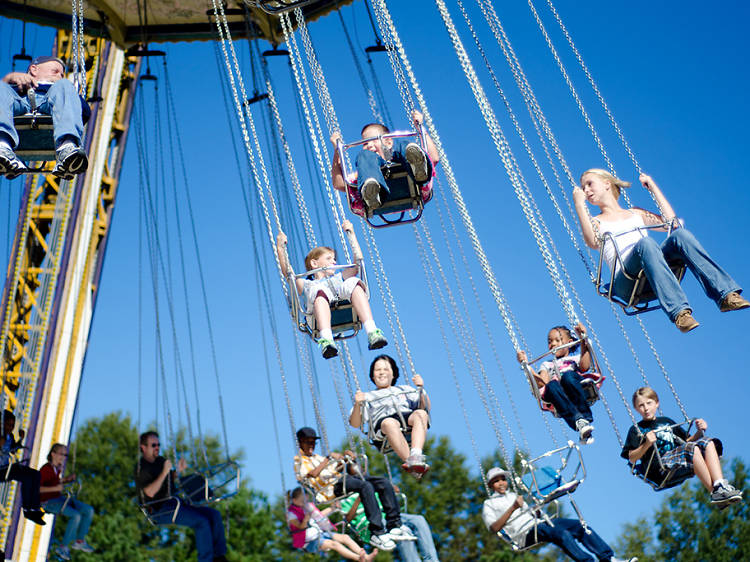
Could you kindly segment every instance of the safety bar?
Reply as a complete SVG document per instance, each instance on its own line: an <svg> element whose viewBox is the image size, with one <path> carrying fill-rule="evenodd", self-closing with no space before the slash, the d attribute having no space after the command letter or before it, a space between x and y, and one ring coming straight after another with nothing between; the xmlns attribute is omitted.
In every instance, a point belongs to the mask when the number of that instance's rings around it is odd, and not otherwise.
<svg viewBox="0 0 750 562"><path fill-rule="evenodd" d="M656 489L661 489L666 482L668 482L671 477L679 467L674 467L668 471L664 466L656 444L651 446L652 453L646 466L642 473L645 480L647 474L649 473L655 457L659 468L660 472L668 472ZM690 419L667 426L672 430L683 425L687 424L686 432L689 437L691 429L697 418ZM633 471L636 475L640 475L636 470L636 465L642 464L640 459L634 463L629 461ZM643 440L645 438L645 434L639 432ZM673 433L674 437L681 440L677 435ZM681 444L685 444L687 442L683 440Z"/></svg>

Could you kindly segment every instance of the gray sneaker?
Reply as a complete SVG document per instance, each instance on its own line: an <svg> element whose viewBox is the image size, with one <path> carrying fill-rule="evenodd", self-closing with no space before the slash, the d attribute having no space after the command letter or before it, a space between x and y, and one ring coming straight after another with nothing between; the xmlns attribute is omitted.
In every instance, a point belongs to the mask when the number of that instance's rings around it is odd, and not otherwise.
<svg viewBox="0 0 750 562"><path fill-rule="evenodd" d="M368 334L368 350L374 350L379 349L386 346L388 343L381 329L377 329Z"/></svg>
<svg viewBox="0 0 750 562"><path fill-rule="evenodd" d="M410 530L407 526L402 524L401 526L388 530L388 534L392 540L396 542L407 541L416 541L417 539Z"/></svg>
<svg viewBox="0 0 750 562"><path fill-rule="evenodd" d="M72 142L64 142L56 151L56 164L52 172L53 175L62 179L69 180L73 179L75 175L81 174L87 170L88 162L86 154L84 149Z"/></svg>
<svg viewBox="0 0 750 562"><path fill-rule="evenodd" d="M610 558L610 562L638 562L638 558L637 557L633 557L625 559L620 559L614 556Z"/></svg>
<svg viewBox="0 0 750 562"><path fill-rule="evenodd" d="M594 439L592 435L594 428L585 418L581 418L575 421L576 430L579 432L580 443L585 444L589 444L593 443Z"/></svg>
<svg viewBox="0 0 750 562"><path fill-rule="evenodd" d="M384 533L380 535L372 534L369 541L372 546L380 550L387 551L391 551L396 548L396 544L391 537L389 533Z"/></svg>
<svg viewBox="0 0 750 562"><path fill-rule="evenodd" d="M0 146L0 174L4 175L9 180L15 179L17 177L26 169L26 165L19 159L11 148L7 144L3 143Z"/></svg>
<svg viewBox="0 0 750 562"><path fill-rule="evenodd" d="M415 143L409 143L405 149L405 157L411 168L415 182L422 183L429 181L429 171L427 163L427 156L419 145Z"/></svg>
<svg viewBox="0 0 750 562"><path fill-rule="evenodd" d="M728 505L742 501L742 493L731 485L727 483L722 483L714 487L714 488L710 495L710 499L711 503L721 508L728 506Z"/></svg>
<svg viewBox="0 0 750 562"><path fill-rule="evenodd" d="M381 206L380 191L380 184L373 178L369 178L364 181L361 190L362 197L369 212L380 207Z"/></svg>

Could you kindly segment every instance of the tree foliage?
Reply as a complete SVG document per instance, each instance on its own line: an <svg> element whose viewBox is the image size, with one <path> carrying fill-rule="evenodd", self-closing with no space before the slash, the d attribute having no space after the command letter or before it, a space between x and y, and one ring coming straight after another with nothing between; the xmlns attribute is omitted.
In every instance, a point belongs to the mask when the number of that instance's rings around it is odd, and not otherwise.
<svg viewBox="0 0 750 562"><path fill-rule="evenodd" d="M618 541L618 549L638 556L641 561L679 560L686 562L695 562L707 560L714 562L725 562L747 559L750 548L750 507L746 501L720 511L709 503L708 494L701 484L696 480L670 493L664 500L652 519L641 517L635 523L626 525ZM748 488L748 471L743 461L738 458L731 462L731 478L727 475L734 486L741 490Z"/></svg>

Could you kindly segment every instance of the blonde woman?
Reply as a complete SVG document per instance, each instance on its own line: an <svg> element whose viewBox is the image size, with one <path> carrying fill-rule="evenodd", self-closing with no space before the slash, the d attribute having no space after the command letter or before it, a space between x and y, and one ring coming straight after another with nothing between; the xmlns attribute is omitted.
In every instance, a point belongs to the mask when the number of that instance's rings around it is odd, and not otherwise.
<svg viewBox="0 0 750 562"><path fill-rule="evenodd" d="M586 244L590 247L604 252L604 258L610 268L615 270L613 291L618 297L627 298L635 282L625 276L622 269L633 277L643 270L664 311L681 332L688 332L700 324L692 317L692 309L682 288L667 264L667 260L676 259L683 261L699 282L707 296L716 302L722 312L750 308L750 303L740 296L742 289L708 254L695 237L684 228L676 227L661 245L647 235L643 227L661 225L675 218L674 210L652 178L644 173L638 178L645 189L652 193L662 214L635 207L623 209L618 202L621 188L629 187L630 183L619 179L603 169L589 169L581 177L581 186L574 189L573 197ZM616 251L610 242L600 248L600 237L609 232L613 236L622 259L622 268L616 259ZM587 211L586 202L599 208L600 213L592 217Z"/></svg>

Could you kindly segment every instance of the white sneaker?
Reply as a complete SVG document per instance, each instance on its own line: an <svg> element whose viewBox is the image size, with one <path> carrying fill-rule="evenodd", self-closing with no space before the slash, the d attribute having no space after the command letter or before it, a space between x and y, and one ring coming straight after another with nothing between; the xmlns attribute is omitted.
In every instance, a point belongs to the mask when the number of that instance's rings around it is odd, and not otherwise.
<svg viewBox="0 0 750 562"><path fill-rule="evenodd" d="M586 445L593 443L594 439L592 435L594 428L588 421L583 418L579 418L575 423L576 429L579 433L580 443Z"/></svg>
<svg viewBox="0 0 750 562"><path fill-rule="evenodd" d="M372 546L380 550L387 551L391 551L396 548L396 544L389 533L383 533L385 534L378 535L372 534L369 541Z"/></svg>
<svg viewBox="0 0 750 562"><path fill-rule="evenodd" d="M0 142L0 175L5 175L8 180L14 179L26 170L26 165L16 156L14 152L8 144L4 142Z"/></svg>
<svg viewBox="0 0 750 562"><path fill-rule="evenodd" d="M610 558L610 562L638 562L638 558L637 557L633 557L626 559L620 559L614 556Z"/></svg>
<svg viewBox="0 0 750 562"><path fill-rule="evenodd" d="M402 524L400 527L397 527L390 530L388 532L393 541L399 542L402 541L415 541L418 539L412 533L411 529L407 526Z"/></svg>

